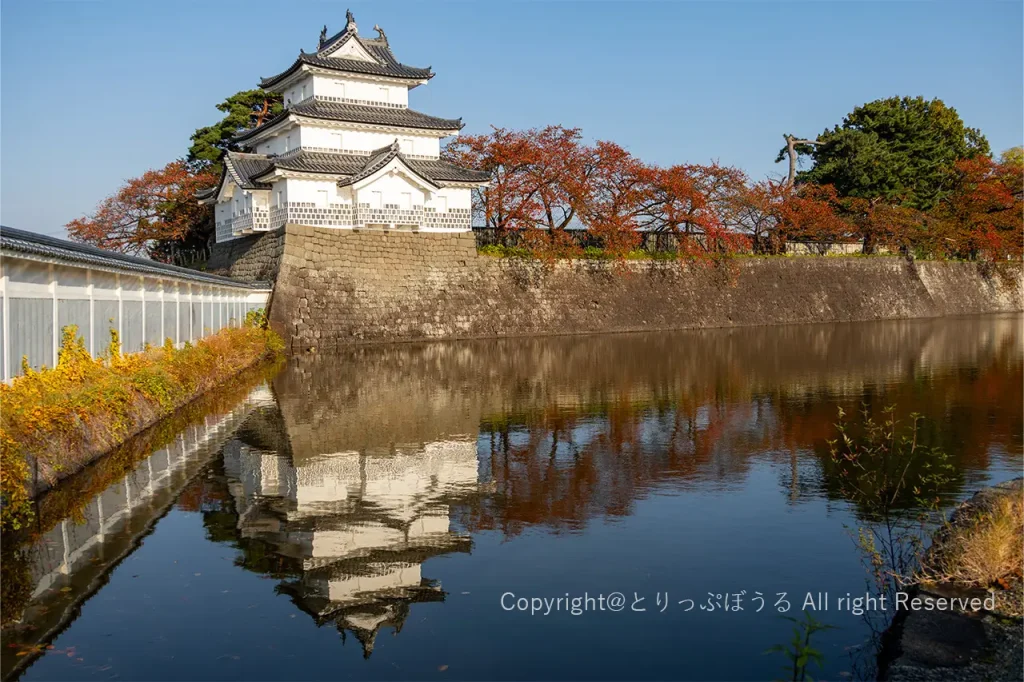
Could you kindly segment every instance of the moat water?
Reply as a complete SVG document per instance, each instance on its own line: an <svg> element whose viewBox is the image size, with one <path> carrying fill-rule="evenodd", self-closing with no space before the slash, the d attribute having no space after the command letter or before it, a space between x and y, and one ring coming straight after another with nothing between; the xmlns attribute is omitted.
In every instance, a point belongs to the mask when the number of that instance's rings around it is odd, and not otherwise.
<svg viewBox="0 0 1024 682"><path fill-rule="evenodd" d="M809 671L817 679L871 677L877 621L835 607L838 596L864 595L869 580L851 533L864 519L833 479L826 441L835 437L838 410L880 412L892 403L903 420L913 411L922 415L920 440L947 453L955 468L941 495L948 506L983 486L1018 476L1022 467L1022 316L1015 315L914 321L362 347L335 355L294 359L265 383L240 388L62 485L39 505L37 526L21 544L4 539L2 677L12 680L615 679L789 679L784 656L763 652L790 640L792 625L783 615L800 617L807 593L829 593L831 609L814 614L833 628L814 635L824 662ZM547 599L537 614L529 611L533 598Z"/></svg>

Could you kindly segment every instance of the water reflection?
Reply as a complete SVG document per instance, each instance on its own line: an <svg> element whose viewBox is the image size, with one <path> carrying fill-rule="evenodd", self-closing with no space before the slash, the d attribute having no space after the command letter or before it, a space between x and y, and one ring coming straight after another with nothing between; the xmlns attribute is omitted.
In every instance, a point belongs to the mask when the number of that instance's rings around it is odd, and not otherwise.
<svg viewBox="0 0 1024 682"><path fill-rule="evenodd" d="M680 569L662 566L659 553L703 541L701 561L686 564L693 585L758 568L756 558L739 567L725 541L708 545L704 531L745 540L762 553L785 547L804 578L838 572L835 559L810 550L819 546L847 547L840 528L857 514L838 493L824 450L840 408L877 414L888 404L924 415L922 443L948 452L957 470L947 492L952 499L986 480L1008 477L1020 469L1022 445L1022 344L1020 315L922 321L360 347L330 356L297 358L217 427L216 452L183 458L191 463L172 476L172 448L162 448L140 466L133 478L91 497L84 514L63 519L17 555L29 561L30 604L20 624L5 631L4 642L20 647L50 643L69 625L87 640L88 615L73 623L83 602L98 590L127 589L108 575L143 541L159 544L163 513L201 516L206 542L235 548L234 566L269 580L250 599L285 595L314 623L358 640L361 658L370 659L381 631L400 632L421 604L446 602L436 632L485 649L490 640L459 619L449 597L478 573L517 579L514 569L495 563L492 536L523 550L537 566L525 575L541 583L544 568L581 542L608 557L602 574L628 582L637 569L667 580ZM660 677L773 676L774 670L759 652L788 637L787 625L767 624L749 634L765 642L720 666L679 669L667 656L651 669ZM650 530L637 519L653 501L676 508L699 503L702 521L676 529L674 544L652 546ZM491 639L513 634L543 641L573 632L548 624L524 636L523 623L492 623ZM129 497L137 501L144 492L152 502L120 532L108 522ZM602 522L620 523L635 531L632 548L604 546ZM258 668L262 677L316 677L317 657L301 666ZM438 575L441 557L464 562L459 585L443 584ZM762 530L736 516L736 500L757 500ZM16 677L39 652L18 659L4 648L4 677ZM46 656L30 672L54 678L76 676ZM793 525L787 513L804 507L837 520ZM585 677L622 677L612 663L598 655ZM532 677L530 660L504 659L509 676ZM418 661L431 651L415 639L399 652ZM852 553L844 561L843 590L860 570ZM116 638L95 643L109 657L124 659ZM715 646L715 627L697 633L697 646ZM205 662L209 676L234 675L216 660ZM357 668L357 676L389 677L389 669ZM570 565L574 584L595 566ZM564 643L569 651L591 647L582 636ZM20 574L4 564L6 591ZM636 641L663 636L641 626ZM172 620L175 602L153 618ZM836 650L857 639L848 628Z"/></svg>
<svg viewBox="0 0 1024 682"><path fill-rule="evenodd" d="M258 571L263 569L251 556L271 554L279 559L272 572L286 576L279 588L319 624L333 622L340 632L354 634L369 657L377 634L384 625L399 631L412 603L445 599L440 586L422 575L422 563L433 556L470 550L470 536L450 528L450 506L478 493L476 439L461 438L328 453L306 450L308 441L288 438L281 443L280 411L264 410L251 416L237 437L223 449L223 471L233 504L238 546L244 550L243 566ZM225 520L220 516L207 519L207 526Z"/></svg>
<svg viewBox="0 0 1024 682"><path fill-rule="evenodd" d="M158 432L148 432L139 437L145 443L157 442L162 445L136 463L130 457L128 471L111 483L106 474L91 467L64 484L72 489L95 477L109 482L98 493L63 499L64 490L58 487L37 507L35 532L26 537L16 537L5 541L2 570L5 618L14 621L4 632L4 643L15 644L18 650L3 649L3 674L5 679L17 673L46 650L42 648L79 616L81 606L106 584L107 575L139 547L140 539L152 531L155 523L166 514L199 471L216 457L248 414L261 405L273 405L273 398L268 385L260 385L241 397L232 409L218 414L217 404L207 405L213 413L186 420L179 432L167 440ZM71 510L67 516L53 523L46 507L55 505ZM134 443L129 443L111 457L131 455Z"/></svg>

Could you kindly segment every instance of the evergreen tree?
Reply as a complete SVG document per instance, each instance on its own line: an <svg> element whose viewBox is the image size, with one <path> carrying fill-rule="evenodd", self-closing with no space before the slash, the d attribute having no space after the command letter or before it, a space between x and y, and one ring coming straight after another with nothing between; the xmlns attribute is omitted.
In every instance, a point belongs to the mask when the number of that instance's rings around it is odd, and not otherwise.
<svg viewBox="0 0 1024 682"><path fill-rule="evenodd" d="M218 175L222 173L222 160L225 152L235 148L231 143L232 139L242 131L259 126L283 111L282 95L259 89L237 92L215 107L226 115L216 124L197 129L190 138L192 142L188 154L188 161L197 168L208 169Z"/></svg>
<svg viewBox="0 0 1024 682"><path fill-rule="evenodd" d="M924 210L930 209L951 190L954 180L954 167L958 161L990 155L989 143L978 129L966 127L957 112L938 99L928 101L921 97L893 97L867 103L854 109L840 125L819 135L815 146L805 145L797 148L799 152L811 156L814 167L797 175L797 183L833 184L841 195L872 200L880 199Z"/></svg>

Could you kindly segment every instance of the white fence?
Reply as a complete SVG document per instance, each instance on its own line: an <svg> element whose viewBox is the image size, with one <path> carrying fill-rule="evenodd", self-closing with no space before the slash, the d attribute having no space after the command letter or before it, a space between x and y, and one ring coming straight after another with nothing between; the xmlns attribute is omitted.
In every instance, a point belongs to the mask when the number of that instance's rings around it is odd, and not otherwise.
<svg viewBox="0 0 1024 682"><path fill-rule="evenodd" d="M146 344L161 345L168 339L178 347L230 326L240 326L248 311L267 306L269 287L236 282L232 280L0 226L0 376L5 381L21 374L23 356L33 368L56 365L63 327L75 324L93 356L103 354L109 346L112 328L118 332L124 352L139 352Z"/></svg>

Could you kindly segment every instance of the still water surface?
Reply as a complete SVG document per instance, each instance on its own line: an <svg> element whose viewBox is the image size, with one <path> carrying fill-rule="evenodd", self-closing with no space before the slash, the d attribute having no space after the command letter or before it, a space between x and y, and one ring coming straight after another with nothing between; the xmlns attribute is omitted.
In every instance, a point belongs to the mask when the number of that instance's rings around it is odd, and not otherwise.
<svg viewBox="0 0 1024 682"><path fill-rule="evenodd" d="M864 594L866 574L847 528L858 524L857 510L836 493L825 463L838 408L879 410L889 404L924 415L921 439L948 452L957 470L946 492L950 503L983 485L1018 476L1022 465L1022 344L1020 315L917 321L389 346L296 360L242 401L182 428L121 479L83 490L76 511L45 515L35 539L15 551L5 547L4 608L24 604L23 622L4 631L3 672L5 679L41 680L326 679L768 679L785 676L783 658L762 652L789 639L791 626L774 608L782 592L797 616L806 593ZM862 617L832 610L815 615L836 628L816 636L826 660L816 679L870 674L869 626ZM624 610L539 614L506 609L520 598L612 595L624 595ZM742 611L701 609L714 596L744 592Z"/></svg>

